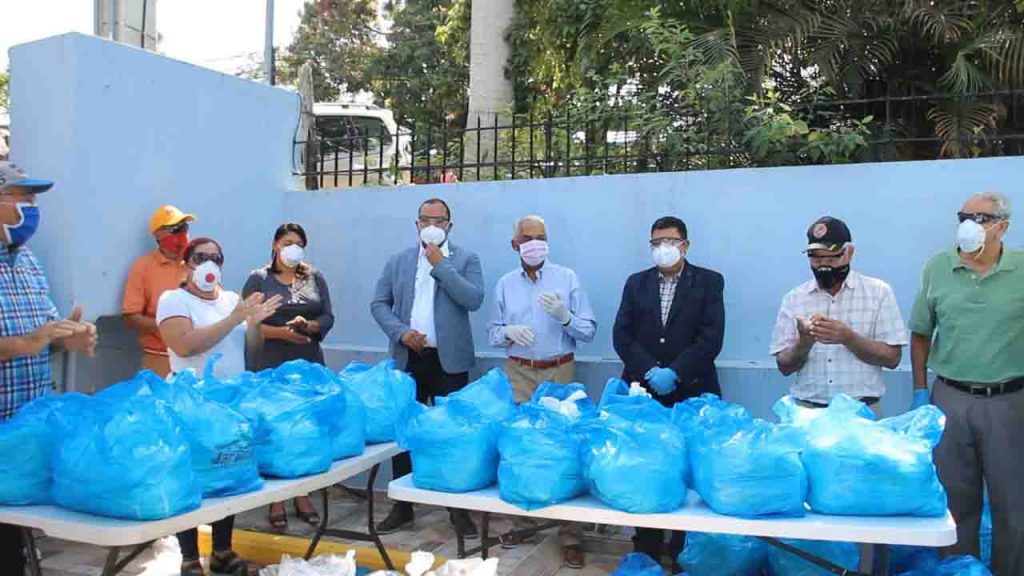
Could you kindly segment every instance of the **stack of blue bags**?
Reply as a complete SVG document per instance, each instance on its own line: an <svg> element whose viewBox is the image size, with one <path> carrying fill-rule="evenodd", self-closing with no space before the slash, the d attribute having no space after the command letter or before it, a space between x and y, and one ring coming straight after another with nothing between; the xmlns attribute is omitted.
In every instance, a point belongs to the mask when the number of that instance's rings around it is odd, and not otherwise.
<svg viewBox="0 0 1024 576"><path fill-rule="evenodd" d="M390 360L373 367L350 366L340 376L319 365L303 361L288 362L275 369L218 380L213 374L214 357L201 377L186 371L164 381L147 370L92 397L74 393L43 396L24 406L13 419L0 424L0 449L6 456L0 463L0 505L56 504L77 511L132 520L157 520L199 508L203 498L227 496L261 489L264 477L298 477L327 471L333 461L362 454L371 435L377 442L393 439L404 415L415 400L415 385L410 376L395 369ZM372 401L364 405L363 394Z"/></svg>

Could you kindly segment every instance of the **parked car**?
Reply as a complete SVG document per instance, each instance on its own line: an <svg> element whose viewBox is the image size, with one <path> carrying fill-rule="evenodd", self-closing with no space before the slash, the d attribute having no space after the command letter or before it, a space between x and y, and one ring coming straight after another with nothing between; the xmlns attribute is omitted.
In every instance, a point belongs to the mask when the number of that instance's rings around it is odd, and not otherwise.
<svg viewBox="0 0 1024 576"><path fill-rule="evenodd" d="M411 162L411 146L407 134L401 134L392 112L374 105L341 103L314 103L313 110L315 119L313 140L300 152L302 170L306 174L301 183L305 189L316 188L356 187L368 184L395 184L394 166L397 158L399 165L408 166Z"/></svg>

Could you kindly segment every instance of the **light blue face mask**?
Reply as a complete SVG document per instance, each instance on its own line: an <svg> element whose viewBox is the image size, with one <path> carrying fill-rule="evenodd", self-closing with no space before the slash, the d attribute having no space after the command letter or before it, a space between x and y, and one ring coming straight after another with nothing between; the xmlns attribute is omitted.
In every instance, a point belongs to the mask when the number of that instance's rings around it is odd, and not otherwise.
<svg viewBox="0 0 1024 576"><path fill-rule="evenodd" d="M21 219L18 224L12 225L4 224L3 228L9 245L17 247L24 245L34 234L38 228L40 220L40 212L38 206L30 203L18 203L16 206Z"/></svg>

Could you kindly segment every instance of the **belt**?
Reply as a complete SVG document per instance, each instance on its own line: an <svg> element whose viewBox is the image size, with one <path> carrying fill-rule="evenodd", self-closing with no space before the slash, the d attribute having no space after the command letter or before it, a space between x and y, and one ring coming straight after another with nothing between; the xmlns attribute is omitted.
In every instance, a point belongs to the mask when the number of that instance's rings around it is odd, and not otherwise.
<svg viewBox="0 0 1024 576"><path fill-rule="evenodd" d="M983 396L988 397L1016 392L1024 388L1024 377L1010 380L1002 383L994 384L985 384L973 383L949 379L940 376L939 378L951 387L966 393L976 396Z"/></svg>
<svg viewBox="0 0 1024 576"><path fill-rule="evenodd" d="M535 360L509 356L509 360L513 361L519 364L540 370L547 369L563 365L568 363L574 361L574 353L569 353L563 356L546 360Z"/></svg>
<svg viewBox="0 0 1024 576"><path fill-rule="evenodd" d="M798 399L796 401L798 405L809 408L827 408L829 404ZM879 402L879 397L862 397L857 399L869 407Z"/></svg>

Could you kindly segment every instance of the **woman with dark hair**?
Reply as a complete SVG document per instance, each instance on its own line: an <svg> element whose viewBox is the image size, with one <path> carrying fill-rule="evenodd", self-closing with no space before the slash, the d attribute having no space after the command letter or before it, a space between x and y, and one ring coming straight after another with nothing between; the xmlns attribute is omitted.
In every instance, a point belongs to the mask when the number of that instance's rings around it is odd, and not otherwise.
<svg viewBox="0 0 1024 576"><path fill-rule="evenodd" d="M223 355L215 367L215 375L224 378L238 375L245 370L247 348L258 348L263 338L260 328L262 322L276 312L281 303L281 297L277 295L266 297L261 292L254 292L243 299L238 294L222 288L221 276L224 257L220 244L209 238L196 238L186 248L183 255L189 274L180 288L164 292L159 299L156 317L161 336L168 347L172 374L189 369L201 374L209 357L215 353ZM242 576L256 573L256 567L241 559L232 549L233 515L212 524L213 553L210 560L210 568L212 572ZM177 534L183 557L181 576L203 576L199 555L197 529L190 529Z"/></svg>
<svg viewBox="0 0 1024 576"><path fill-rule="evenodd" d="M281 298L282 304L278 311L264 320L262 326L263 345L249 358L248 369L255 371L276 367L285 362L298 359L324 364L321 342L333 326L334 320L328 287L322 274L305 261L306 232L299 224L290 222L280 225L273 237L271 260L267 266L252 272L243 289L243 296L258 293ZM321 521L307 495L294 500L296 515L308 524L317 525ZM287 526L287 516L284 503L276 503L270 506L268 522L275 531L283 531Z"/></svg>

